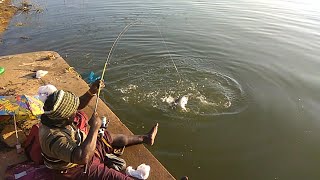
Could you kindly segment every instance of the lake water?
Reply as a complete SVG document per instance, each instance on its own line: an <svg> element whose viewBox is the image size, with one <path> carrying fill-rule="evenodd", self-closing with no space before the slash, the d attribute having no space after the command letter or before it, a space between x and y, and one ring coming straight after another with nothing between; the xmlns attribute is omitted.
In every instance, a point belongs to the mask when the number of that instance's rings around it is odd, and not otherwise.
<svg viewBox="0 0 320 180"><path fill-rule="evenodd" d="M118 1L114 0L46 1L39 0L33 2L45 10L41 13L21 13L14 17L0 44L0 55L46 50L56 51L85 78L91 70L100 75L108 53L116 38L126 25L135 22L122 37L114 50L105 76L106 84L102 97L122 121L136 134L145 133L154 123L159 122L159 132L155 145L148 148L176 178L187 175L192 179L246 180L250 179L269 180L320 179L320 119L318 114L320 109L320 3L315 0L232 0L162 0L132 0ZM176 97L188 94L187 112L180 109L171 109L165 101L168 97ZM16 26L21 22L24 26ZM177 68L176 72L173 61Z"/></svg>

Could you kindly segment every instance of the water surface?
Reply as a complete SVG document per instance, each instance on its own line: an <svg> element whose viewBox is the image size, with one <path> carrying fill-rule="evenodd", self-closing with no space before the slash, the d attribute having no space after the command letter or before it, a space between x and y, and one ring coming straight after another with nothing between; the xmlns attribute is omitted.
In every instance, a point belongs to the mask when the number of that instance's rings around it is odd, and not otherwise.
<svg viewBox="0 0 320 180"><path fill-rule="evenodd" d="M101 0L83 1L68 0L42 1L38 0L33 2L44 9L43 13L18 14L12 21L8 30L3 35L0 47L0 55L46 50L56 51L85 78L91 70L101 75L103 66L112 43L127 24L135 22L120 40L112 54L106 75L106 87L103 92L103 98L120 119L136 134L145 133L154 123L159 122L159 132L156 143L150 150L176 178L187 175L192 179L228 179L233 180L262 179L316 179L320 178L319 164L320 160L320 122L318 117L320 97L320 70L320 5L317 1L307 0L272 0L268 1L256 0L185 0L165 1L145 0L105 1ZM189 98L186 112L178 109L171 109L164 100L169 96L176 97L187 94ZM172 61L177 65L178 73L174 67ZM16 26L21 21L23 26Z"/></svg>

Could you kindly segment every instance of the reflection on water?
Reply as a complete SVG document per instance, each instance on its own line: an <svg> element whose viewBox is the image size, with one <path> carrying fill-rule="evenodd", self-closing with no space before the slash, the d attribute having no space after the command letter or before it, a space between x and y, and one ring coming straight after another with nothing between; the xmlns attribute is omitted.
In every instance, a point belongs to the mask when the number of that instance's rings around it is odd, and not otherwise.
<svg viewBox="0 0 320 180"><path fill-rule="evenodd" d="M0 55L45 50L54 50L60 54L85 77L92 70L100 74L112 43L127 24L138 20L121 38L113 52L105 77L107 86L103 92L103 98L124 123L135 133L142 133L156 122L160 124L158 137L155 145L149 148L175 177L187 175L194 179L320 179L320 174L318 170L320 146L320 124L318 120L320 80L319 62L320 52L320 5L317 1L287 0L238 0L232 1L216 0L137 1L105 1L101 0L85 1L33 1L44 9L44 13L19 14L13 19L9 28L3 35L0 47ZM171 108L164 100L169 97L176 98L185 95L189 96L185 111ZM174 61L182 78L181 82L171 60L170 55ZM24 26L15 26L20 23Z"/></svg>

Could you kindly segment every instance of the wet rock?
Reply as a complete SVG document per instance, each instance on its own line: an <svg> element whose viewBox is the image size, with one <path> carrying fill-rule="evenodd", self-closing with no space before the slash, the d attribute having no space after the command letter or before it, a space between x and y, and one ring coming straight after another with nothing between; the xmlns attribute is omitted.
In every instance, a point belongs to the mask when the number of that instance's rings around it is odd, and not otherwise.
<svg viewBox="0 0 320 180"><path fill-rule="evenodd" d="M21 36L20 38L25 40L30 39L32 38L25 36Z"/></svg>
<svg viewBox="0 0 320 180"><path fill-rule="evenodd" d="M6 125L1 133L0 139L8 146L11 147L15 147L15 146L17 143L16 135L14 125ZM20 144L21 144L26 140L26 136L22 130L18 128L18 135Z"/></svg>
<svg viewBox="0 0 320 180"><path fill-rule="evenodd" d="M25 25L21 22L19 22L14 25L16 26L21 26Z"/></svg>

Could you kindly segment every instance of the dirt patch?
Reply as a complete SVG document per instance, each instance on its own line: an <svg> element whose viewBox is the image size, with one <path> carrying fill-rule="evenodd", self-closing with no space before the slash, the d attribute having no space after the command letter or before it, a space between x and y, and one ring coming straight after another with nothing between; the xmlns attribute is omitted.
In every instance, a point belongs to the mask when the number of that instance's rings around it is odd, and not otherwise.
<svg viewBox="0 0 320 180"><path fill-rule="evenodd" d="M12 17L15 13L17 9L11 4L11 0L0 0L0 35L5 31Z"/></svg>

